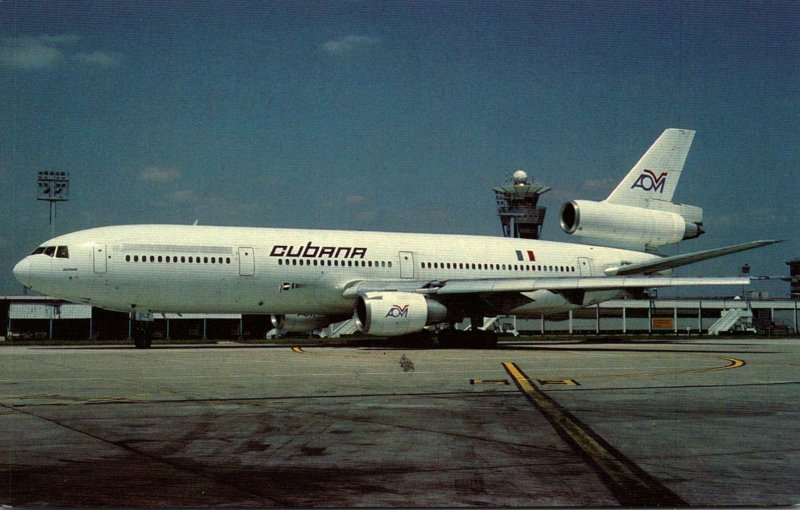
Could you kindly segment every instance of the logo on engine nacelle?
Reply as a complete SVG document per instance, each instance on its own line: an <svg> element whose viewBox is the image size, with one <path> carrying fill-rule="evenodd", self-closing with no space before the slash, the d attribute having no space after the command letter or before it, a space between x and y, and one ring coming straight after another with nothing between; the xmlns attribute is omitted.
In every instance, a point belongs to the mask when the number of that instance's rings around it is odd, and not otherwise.
<svg viewBox="0 0 800 510"><path fill-rule="evenodd" d="M668 172L662 172L657 178L652 170L645 169L635 182L631 187L632 189L638 187L646 191L657 191L663 194L663 190Z"/></svg>
<svg viewBox="0 0 800 510"><path fill-rule="evenodd" d="M404 306L395 305L388 311L385 317L394 317L392 318L408 317L408 312L409 306L408 304Z"/></svg>

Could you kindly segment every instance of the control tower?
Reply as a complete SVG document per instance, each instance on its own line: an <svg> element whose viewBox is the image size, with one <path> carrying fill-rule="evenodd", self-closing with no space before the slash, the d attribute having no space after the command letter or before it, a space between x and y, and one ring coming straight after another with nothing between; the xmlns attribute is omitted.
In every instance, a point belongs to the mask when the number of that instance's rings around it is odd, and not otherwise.
<svg viewBox="0 0 800 510"><path fill-rule="evenodd" d="M540 195L550 190L551 188L529 181L528 176L523 170L517 170L513 175L513 184L494 188L498 209L498 214L501 221L504 237L531 239L539 239L541 232L541 228L545 217L546 207L536 206Z"/></svg>

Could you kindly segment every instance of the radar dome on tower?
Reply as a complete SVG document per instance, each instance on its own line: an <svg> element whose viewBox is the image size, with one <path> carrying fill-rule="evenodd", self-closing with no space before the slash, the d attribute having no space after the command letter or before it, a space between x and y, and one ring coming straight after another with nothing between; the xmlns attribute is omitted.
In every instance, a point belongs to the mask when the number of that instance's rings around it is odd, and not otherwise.
<svg viewBox="0 0 800 510"><path fill-rule="evenodd" d="M520 169L512 173L512 183L494 188L498 208L498 212L505 237L528 239L539 239L545 215L546 208L536 205L540 195L550 190L550 188L530 180L526 172Z"/></svg>

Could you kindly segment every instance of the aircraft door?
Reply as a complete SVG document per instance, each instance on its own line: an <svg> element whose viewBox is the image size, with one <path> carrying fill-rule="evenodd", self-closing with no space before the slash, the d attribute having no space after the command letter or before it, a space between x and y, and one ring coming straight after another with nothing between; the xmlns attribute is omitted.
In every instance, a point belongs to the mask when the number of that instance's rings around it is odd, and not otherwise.
<svg viewBox="0 0 800 510"><path fill-rule="evenodd" d="M238 247L239 261L240 276L255 276L255 260L254 249L250 247Z"/></svg>
<svg viewBox="0 0 800 510"><path fill-rule="evenodd" d="M589 258L585 257L578 257L577 259L578 263L579 275L583 277L586 276L591 276L592 271L591 268L591 262Z"/></svg>
<svg viewBox="0 0 800 510"><path fill-rule="evenodd" d="M400 277L404 279L412 279L414 276L414 261L413 252L404 251L399 252L400 268Z"/></svg>
<svg viewBox="0 0 800 510"><path fill-rule="evenodd" d="M106 273L107 269L107 261L106 244L95 244L93 251L93 258L94 272L100 274Z"/></svg>

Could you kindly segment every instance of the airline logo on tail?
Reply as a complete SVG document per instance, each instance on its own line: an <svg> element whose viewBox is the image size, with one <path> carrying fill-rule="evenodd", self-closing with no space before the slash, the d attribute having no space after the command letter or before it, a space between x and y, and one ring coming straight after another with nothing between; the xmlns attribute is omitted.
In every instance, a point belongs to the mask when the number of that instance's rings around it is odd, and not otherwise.
<svg viewBox="0 0 800 510"><path fill-rule="evenodd" d="M665 185L668 172L662 172L657 178L653 171L645 169L641 175L637 179L631 187L631 189L639 187L645 191L657 191L663 194L664 185Z"/></svg>

